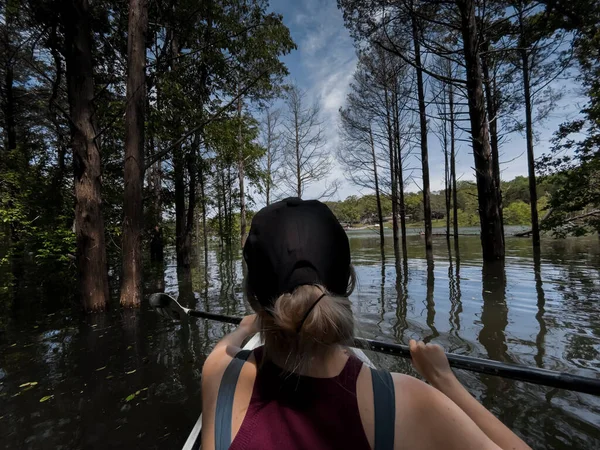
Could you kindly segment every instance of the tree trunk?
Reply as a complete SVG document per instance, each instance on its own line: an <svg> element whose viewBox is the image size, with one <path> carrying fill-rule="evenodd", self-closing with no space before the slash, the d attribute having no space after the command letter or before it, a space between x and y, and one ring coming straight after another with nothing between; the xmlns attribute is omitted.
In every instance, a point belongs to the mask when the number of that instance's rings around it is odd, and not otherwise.
<svg viewBox="0 0 600 450"><path fill-rule="evenodd" d="M242 100L240 96L238 100L237 110L238 114L238 171L240 195L240 239L241 247L243 248L246 238L246 206L245 197L244 180L245 176L244 171L244 147L242 131Z"/></svg>
<svg viewBox="0 0 600 450"><path fill-rule="evenodd" d="M374 181L375 185L375 190L377 209L379 229L380 239L380 249L382 260L382 262L385 258L385 253L384 249L385 245L384 234L383 218L381 202L380 195L378 175L377 166L377 160L375 150L375 146L372 131L369 127L369 134L373 164Z"/></svg>
<svg viewBox="0 0 600 450"><path fill-rule="evenodd" d="M4 98L2 102L2 107L4 115L4 123L3 123L5 138L5 153L10 155L10 151L15 150L17 146L15 110L14 89L14 67L13 50L10 45L10 25L12 14L6 13L5 36L5 44L4 53L6 51L4 73Z"/></svg>
<svg viewBox="0 0 600 450"><path fill-rule="evenodd" d="M204 259L205 283L208 283L208 233L206 221L207 211L207 205L205 187L205 172L204 167L205 163L202 159L199 163L199 183L201 200L202 214L203 241Z"/></svg>
<svg viewBox="0 0 600 450"><path fill-rule="evenodd" d="M94 91L94 82L92 60L92 39L90 25L88 0L74 0L66 9L63 18L65 37L68 100L70 109L75 191L75 209L76 257L79 291L83 308L87 311L98 311L107 308L109 293L104 228L101 206L101 164L99 143L96 137L95 111L93 107Z"/></svg>
<svg viewBox="0 0 600 450"><path fill-rule="evenodd" d="M185 226L183 241L183 267L189 268L191 264L192 243L193 231L195 220L196 196L197 155L199 151L200 141L200 132L196 132L191 150L186 156L187 171L189 180L188 183L188 199Z"/></svg>
<svg viewBox="0 0 600 450"><path fill-rule="evenodd" d="M174 150L173 157L173 168L175 199L175 223L176 245L176 258L178 267L183 267L186 259L184 242L185 236L185 218L186 214L185 203L185 171L182 145L178 145Z"/></svg>
<svg viewBox="0 0 600 450"><path fill-rule="evenodd" d="M120 304L124 306L137 306L141 304L143 292L142 275L143 268L142 253L143 205L144 157L145 107L146 101L145 91L146 83L145 69L146 65L146 36L148 20L148 5L147 0L129 0L128 46L128 67L125 121L124 201L124 211L122 253L122 272Z"/></svg>
<svg viewBox="0 0 600 450"><path fill-rule="evenodd" d="M221 168L220 172L221 176L221 182L222 186L221 195L221 200L223 207L223 232L222 236L225 244L228 245L230 244L230 238L229 234L230 230L228 209L227 196L225 177L225 168Z"/></svg>
<svg viewBox="0 0 600 450"><path fill-rule="evenodd" d="M526 123L526 134L527 154L529 181L530 204L531 210L532 236L532 241L534 249L540 249L540 238L539 221L537 207L537 191L535 169L535 159L533 141L532 106L532 98L530 90L530 80L529 59L526 48L520 51L521 55L523 78L524 99L525 103Z"/></svg>
<svg viewBox="0 0 600 450"><path fill-rule="evenodd" d="M397 193L397 211L400 217L400 232L403 258L405 262L408 256L407 247L406 218L404 198L403 172L402 149L400 131L400 121L398 103L397 86L396 86L393 109L394 113L395 133L395 158L396 164L395 168Z"/></svg>
<svg viewBox="0 0 600 450"><path fill-rule="evenodd" d="M150 176L152 181L151 183L153 192L153 202L152 211L153 223L152 238L150 248L151 261L156 262L162 262L164 259L164 249L162 225L162 171L161 169L162 161L158 160L154 165ZM149 148L154 150L154 138L152 134L150 134L149 141Z"/></svg>
<svg viewBox="0 0 600 450"><path fill-rule="evenodd" d="M228 244L230 247L232 243L233 231L233 178L232 174L231 167L227 167L227 173L228 195L226 200L228 204Z"/></svg>
<svg viewBox="0 0 600 450"><path fill-rule="evenodd" d="M444 93L444 112L443 135L444 166L445 182L445 196L446 218L446 238L449 244L450 238L450 226L451 204L452 187L451 186L449 158L448 143L446 109L446 96Z"/></svg>
<svg viewBox="0 0 600 450"><path fill-rule="evenodd" d="M11 44L11 30L14 19L9 7L4 9L5 18L2 54L5 58L4 65L4 85L0 92L4 93L1 103L4 121L1 125L4 132L4 154L0 155L0 163L10 171L19 172L20 166L18 156L15 151L17 147L16 118L14 90L14 73L15 51ZM20 239L19 232L20 227L18 219L12 219L8 224L8 247L11 252L11 272L14 283L17 287L23 276L23 247L19 244ZM7 205L9 209L14 208L18 195L18 180L7 181Z"/></svg>
<svg viewBox="0 0 600 450"><path fill-rule="evenodd" d="M272 147L271 138L271 118L269 113L267 111L267 147L266 151L267 159L267 166L266 189L266 206L270 205L271 182L272 180L272 162L271 145Z"/></svg>
<svg viewBox="0 0 600 450"><path fill-rule="evenodd" d="M450 83L448 92L450 123L450 165L452 188L453 220L454 245L456 256L458 259L459 243L459 236L457 191L456 168L456 151L455 128L454 105L454 96L453 87Z"/></svg>
<svg viewBox="0 0 600 450"><path fill-rule="evenodd" d="M420 138L421 156L423 185L422 187L423 195L424 217L426 252L428 260L433 257L432 230L430 196L430 181L428 161L427 122L425 100L423 78L421 66L421 60L418 25L416 19L413 14L412 19L412 29L415 57L415 62L417 79L418 101L420 124Z"/></svg>
<svg viewBox="0 0 600 450"><path fill-rule="evenodd" d="M397 198L396 173L394 138L394 129L392 128L391 109L389 98L388 88L386 86L384 89L386 113L389 152L390 166L391 188L392 216L393 238L394 254L396 263L400 262L400 254L398 234L397 205Z"/></svg>
<svg viewBox="0 0 600 450"><path fill-rule="evenodd" d="M301 172L300 149L299 124L299 112L294 109L295 141L296 168L297 186L297 197L301 199L302 191Z"/></svg>
<svg viewBox="0 0 600 450"><path fill-rule="evenodd" d="M270 109L269 111L268 109L266 118L267 122L267 165L266 193L266 206L269 206L271 202L271 193L273 181L273 173L272 175L273 167L273 143L274 139L273 132L274 124Z"/></svg>
<svg viewBox="0 0 600 450"><path fill-rule="evenodd" d="M190 259L186 253L185 236L186 227L185 188L185 161L183 148L181 142L173 149L173 170L174 186L175 208L175 232L176 254L177 268L185 267L186 261ZM175 70L177 66L177 60L180 50L179 44L177 36L173 33L171 44L171 69Z"/></svg>
<svg viewBox="0 0 600 450"><path fill-rule="evenodd" d="M485 94L490 136L490 144L494 179L496 184L498 200L498 204L502 229L502 233L504 236L503 207L499 159L498 115L499 114L498 99L499 94L496 89L495 80L490 77L489 68L487 58L484 54L481 58L482 74L483 72ZM484 52L489 50L489 42L485 42Z"/></svg>
<svg viewBox="0 0 600 450"><path fill-rule="evenodd" d="M476 22L474 0L457 0L457 4L460 10L462 24L461 29L463 39L467 84L467 90L473 150L478 192L478 201L481 229L481 239L483 259L487 261L499 260L504 258L505 250L500 211L498 202L497 187L494 179L483 89L481 69L478 53L478 32Z"/></svg>

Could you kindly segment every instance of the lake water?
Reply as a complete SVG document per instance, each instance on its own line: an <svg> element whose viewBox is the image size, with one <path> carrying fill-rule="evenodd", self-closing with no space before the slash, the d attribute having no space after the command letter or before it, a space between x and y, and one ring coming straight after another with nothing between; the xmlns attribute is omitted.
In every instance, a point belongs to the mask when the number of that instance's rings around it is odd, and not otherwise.
<svg viewBox="0 0 600 450"><path fill-rule="evenodd" d="M38 289L32 274L28 292L15 307L0 314L0 448L180 448L201 410L200 375L203 361L216 341L232 327L202 320L179 323L164 321L145 306L139 311L123 311L116 307L104 314L81 316L72 308L55 308L56 299L34 298ZM408 259L396 269L389 236L385 247L387 259L382 261L376 232L366 230L348 232L359 284L352 298L361 336L405 344L413 337L439 343L452 352L600 378L600 243L597 237L562 240L543 239L541 260L534 260L529 239L508 238L506 264L483 264L478 236L460 236L459 256L447 247L444 237L434 238L434 264L426 264L423 238L417 235L408 236ZM600 398L493 377L458 371L459 378L481 402L535 448L600 449ZM240 251L225 253L215 247L210 249L208 268L200 262L187 274L177 273L172 255L163 266L148 270L147 293L163 290L179 297L184 306L241 316L248 311L242 300ZM404 360L373 354L373 362L387 369L411 373L410 365Z"/></svg>

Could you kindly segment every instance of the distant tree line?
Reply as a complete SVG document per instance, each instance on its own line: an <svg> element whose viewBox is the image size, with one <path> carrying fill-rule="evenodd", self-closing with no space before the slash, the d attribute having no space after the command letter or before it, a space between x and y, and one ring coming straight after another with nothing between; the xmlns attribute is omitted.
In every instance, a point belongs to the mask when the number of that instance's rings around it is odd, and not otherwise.
<svg viewBox="0 0 600 450"><path fill-rule="evenodd" d="M370 194L362 196L351 196L342 201L334 202L330 201L326 203L341 222L348 226L378 225L378 210L375 195ZM503 182L504 202L504 224L531 226L530 206L531 202L527 177L519 176L512 180ZM475 183L461 180L457 185L457 218L459 227L471 227L479 225L479 217L477 211L477 189ZM409 226L416 225L422 229L423 217L423 198L420 192L405 193L405 201L406 221ZM447 224L446 192L444 190L437 192L432 192L430 196L432 221L438 227L443 227ZM537 185L538 199L538 207L543 215L548 205L552 194L557 191L557 187L552 184L550 179L545 179ZM385 196L380 200L385 224L391 226L392 205L389 197ZM450 222L453 223L453 211L450 210Z"/></svg>

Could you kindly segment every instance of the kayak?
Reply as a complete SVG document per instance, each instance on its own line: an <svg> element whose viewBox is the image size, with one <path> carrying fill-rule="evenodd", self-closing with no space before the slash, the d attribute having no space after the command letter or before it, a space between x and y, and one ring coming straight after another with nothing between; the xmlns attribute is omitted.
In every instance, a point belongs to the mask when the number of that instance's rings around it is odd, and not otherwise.
<svg viewBox="0 0 600 450"><path fill-rule="evenodd" d="M535 384L545 386L600 396L600 379L593 378L545 369L510 364L463 355L448 353L447 357L451 367L478 373L482 373ZM171 320L186 320L190 318L206 319L236 325L241 322L241 318L201 311L183 307L170 295L163 293L155 293L150 295L149 302L152 308L160 315ZM410 352L409 347L405 345L360 338L355 338L351 352L370 368L376 368L359 347L387 355L410 359ZM201 414L189 435L183 449L188 450L200 448L200 437L202 426ZM254 335L243 348L252 350L261 345L259 335Z"/></svg>
<svg viewBox="0 0 600 450"><path fill-rule="evenodd" d="M201 413L181 450L195 450L200 449L201 445L202 417ZM262 345L262 342L259 334L255 334L244 346L243 349L248 350L252 350ZM374 368L373 364L362 350L354 348L350 348L354 355L370 368Z"/></svg>

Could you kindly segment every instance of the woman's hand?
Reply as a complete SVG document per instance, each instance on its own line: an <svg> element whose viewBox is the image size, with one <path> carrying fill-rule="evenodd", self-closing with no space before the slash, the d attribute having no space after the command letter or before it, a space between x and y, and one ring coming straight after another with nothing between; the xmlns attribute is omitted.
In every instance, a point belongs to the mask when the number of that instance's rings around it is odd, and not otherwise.
<svg viewBox="0 0 600 450"><path fill-rule="evenodd" d="M417 342L410 339L409 346L412 358L412 364L419 374L435 387L453 380L455 377L450 367L448 360L442 347L436 344L426 344L422 341Z"/></svg>
<svg viewBox="0 0 600 450"><path fill-rule="evenodd" d="M244 317L239 325L239 329L244 331L248 335L253 335L260 332L260 328L257 314L253 314Z"/></svg>

